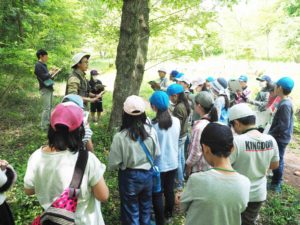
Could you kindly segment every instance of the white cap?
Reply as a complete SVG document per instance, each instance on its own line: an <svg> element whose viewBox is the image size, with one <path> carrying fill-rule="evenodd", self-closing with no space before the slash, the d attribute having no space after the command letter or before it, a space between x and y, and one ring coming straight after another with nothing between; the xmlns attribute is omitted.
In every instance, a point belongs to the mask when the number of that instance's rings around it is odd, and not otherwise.
<svg viewBox="0 0 300 225"><path fill-rule="evenodd" d="M250 116L255 116L255 112L251 109L247 103L239 103L241 104L237 104L231 107L228 112L229 120L230 121L236 120L237 119L244 118Z"/></svg>
<svg viewBox="0 0 300 225"><path fill-rule="evenodd" d="M192 81L192 85L191 88L192 90L196 88L200 85L203 85L205 82L205 80L201 78L197 78L199 79Z"/></svg>
<svg viewBox="0 0 300 225"><path fill-rule="evenodd" d="M167 70L164 68L159 68L158 71L158 72L162 71L161 72L167 73Z"/></svg>
<svg viewBox="0 0 300 225"><path fill-rule="evenodd" d="M145 112L145 110L146 106L144 101L141 97L134 95L128 97L127 98L124 103L123 108L124 110L127 114L135 116L140 115Z"/></svg>
<svg viewBox="0 0 300 225"><path fill-rule="evenodd" d="M71 68L72 68L80 62L80 61L83 57L87 57L88 59L90 58L90 54L86 53L78 53L74 55L72 59L72 64Z"/></svg>
<svg viewBox="0 0 300 225"><path fill-rule="evenodd" d="M175 78L176 81L181 81L186 83L191 86L191 83L189 79L184 75L184 76L179 77L181 78Z"/></svg>

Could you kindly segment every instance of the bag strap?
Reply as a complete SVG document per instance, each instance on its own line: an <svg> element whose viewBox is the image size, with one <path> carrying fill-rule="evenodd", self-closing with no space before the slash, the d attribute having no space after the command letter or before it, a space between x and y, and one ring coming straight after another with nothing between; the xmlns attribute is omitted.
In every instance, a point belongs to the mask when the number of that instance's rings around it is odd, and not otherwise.
<svg viewBox="0 0 300 225"><path fill-rule="evenodd" d="M71 188L79 189L82 181L83 176L87 162L88 158L88 151L86 150L79 150L78 157L76 162L74 171L73 176L71 182L69 186Z"/></svg>
<svg viewBox="0 0 300 225"><path fill-rule="evenodd" d="M156 166L154 164L154 163L153 159L148 149L145 144L139 136L138 139L137 139L146 155L152 167Z"/></svg>

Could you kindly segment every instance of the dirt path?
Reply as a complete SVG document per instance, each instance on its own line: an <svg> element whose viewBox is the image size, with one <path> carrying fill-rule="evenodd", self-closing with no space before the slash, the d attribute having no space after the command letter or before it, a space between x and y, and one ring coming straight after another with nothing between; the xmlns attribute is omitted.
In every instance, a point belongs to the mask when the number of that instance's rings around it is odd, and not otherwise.
<svg viewBox="0 0 300 225"><path fill-rule="evenodd" d="M300 153L297 154L292 151L288 150L285 156L285 165L284 178L285 182L300 190L300 177L293 174L296 170L300 170ZM298 149L297 150L300 152Z"/></svg>

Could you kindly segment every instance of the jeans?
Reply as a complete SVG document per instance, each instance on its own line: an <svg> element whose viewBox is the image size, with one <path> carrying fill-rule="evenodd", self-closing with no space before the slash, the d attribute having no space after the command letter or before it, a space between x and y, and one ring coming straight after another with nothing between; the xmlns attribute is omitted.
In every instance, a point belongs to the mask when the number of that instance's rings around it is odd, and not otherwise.
<svg viewBox="0 0 300 225"><path fill-rule="evenodd" d="M42 129L47 129L50 123L50 118L52 102L53 91L51 89L43 88L40 91L41 96L41 100L42 108L41 123L40 125Z"/></svg>
<svg viewBox="0 0 300 225"><path fill-rule="evenodd" d="M272 184L275 185L279 185L281 184L283 179L284 165L284 155L287 144L285 143L277 142L279 151L279 156L280 158L279 163L279 167L277 169L273 170Z"/></svg>
<svg viewBox="0 0 300 225"><path fill-rule="evenodd" d="M152 171L143 170L139 169L128 169L124 170L119 170L119 176L118 174L119 184L119 189L121 204L121 221L123 225L149 225L150 221L152 202L152 187L153 183L152 178Z"/></svg>
<svg viewBox="0 0 300 225"><path fill-rule="evenodd" d="M263 203L264 202L248 202L248 205L246 209L241 215L242 221L242 225L255 225L256 223L257 217L259 213L259 211Z"/></svg>
<svg viewBox="0 0 300 225"><path fill-rule="evenodd" d="M177 169L176 169L169 171L165 172L161 172L160 177L161 175L161 183L162 191L159 193L153 193L152 202L153 200L153 209L154 207L156 225L163 225L164 223L164 218L168 218L172 217L175 201L175 197L174 190L175 180ZM165 201L165 207L163 208L163 195L164 193Z"/></svg>
<svg viewBox="0 0 300 225"><path fill-rule="evenodd" d="M179 150L178 158L177 180L178 179L177 189L181 190L183 189L184 179L185 160L184 152L185 150L185 144L187 137L188 136L184 136L184 137L179 138L179 145L178 152Z"/></svg>

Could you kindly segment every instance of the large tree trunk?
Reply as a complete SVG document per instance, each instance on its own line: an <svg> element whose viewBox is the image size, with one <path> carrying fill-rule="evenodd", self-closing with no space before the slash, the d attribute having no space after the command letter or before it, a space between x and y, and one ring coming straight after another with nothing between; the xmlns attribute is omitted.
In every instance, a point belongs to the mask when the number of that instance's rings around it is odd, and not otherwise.
<svg viewBox="0 0 300 225"><path fill-rule="evenodd" d="M148 7L149 0L124 0L123 3L119 42L117 51L116 64L117 74L114 86L112 111L111 113L109 130L112 130L120 126L123 109L123 104L126 98L131 95L138 95L143 78L145 64L147 59L148 44L149 38L149 5Z"/></svg>

